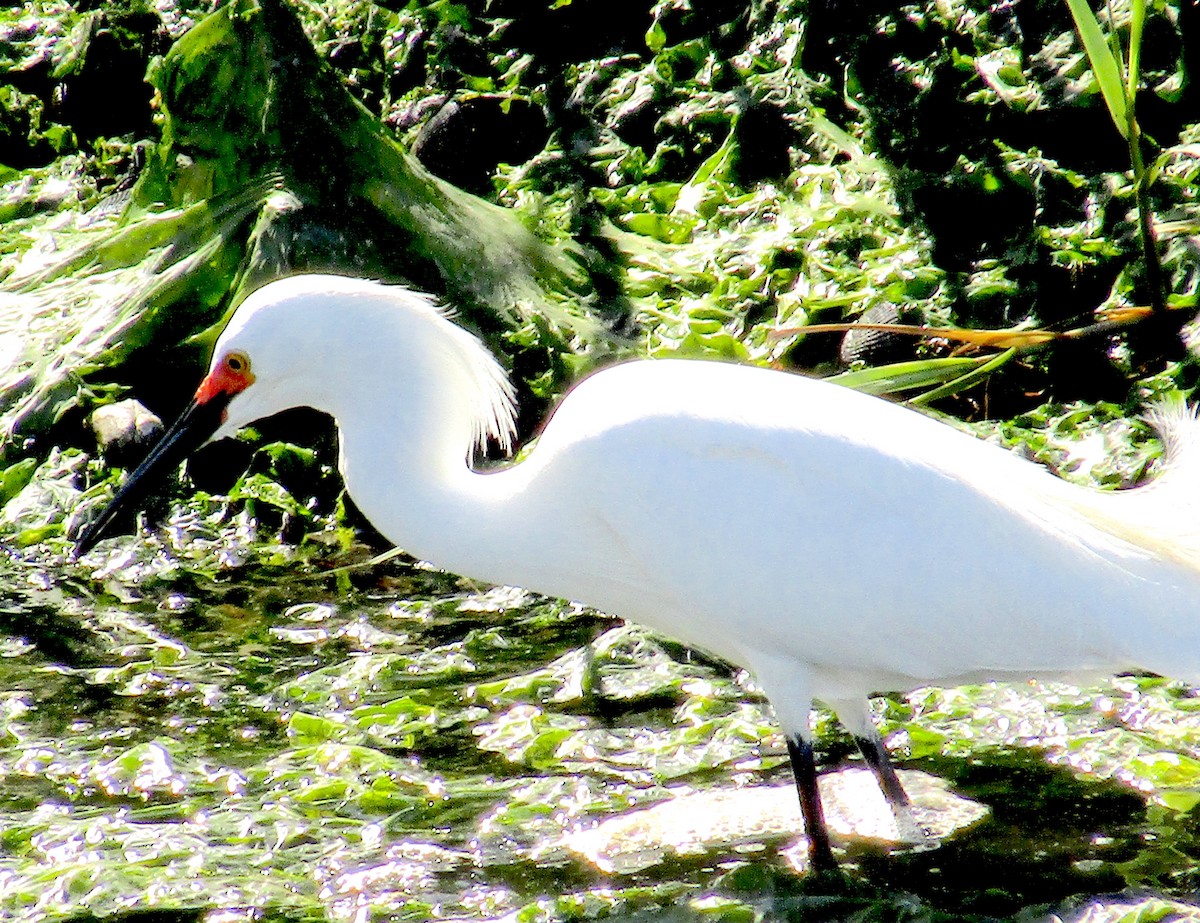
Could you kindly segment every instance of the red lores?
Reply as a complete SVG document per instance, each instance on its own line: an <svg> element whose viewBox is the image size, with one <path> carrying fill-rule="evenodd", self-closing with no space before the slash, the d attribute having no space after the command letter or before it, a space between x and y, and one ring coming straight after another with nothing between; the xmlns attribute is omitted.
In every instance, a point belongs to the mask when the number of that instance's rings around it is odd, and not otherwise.
<svg viewBox="0 0 1200 923"><path fill-rule="evenodd" d="M199 386L195 394L196 403L204 404L219 396L231 397L243 391L254 382L255 377L251 371L248 357L238 353L230 353L206 376Z"/></svg>

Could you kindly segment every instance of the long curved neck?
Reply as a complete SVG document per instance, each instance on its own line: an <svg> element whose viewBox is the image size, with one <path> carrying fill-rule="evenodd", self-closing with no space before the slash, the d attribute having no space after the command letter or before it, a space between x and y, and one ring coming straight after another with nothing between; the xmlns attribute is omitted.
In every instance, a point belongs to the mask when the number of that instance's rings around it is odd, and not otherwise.
<svg viewBox="0 0 1200 923"><path fill-rule="evenodd" d="M497 559L510 544L503 538L514 522L508 510L515 470L483 475L469 467L473 438L470 421L458 407L433 405L410 392L390 406L396 407L393 418L378 421L370 411L378 411L381 392L375 392L374 407L369 399L336 416L340 435L340 466L350 497L376 529L402 549L445 570L494 583L507 583L516 580Z"/></svg>

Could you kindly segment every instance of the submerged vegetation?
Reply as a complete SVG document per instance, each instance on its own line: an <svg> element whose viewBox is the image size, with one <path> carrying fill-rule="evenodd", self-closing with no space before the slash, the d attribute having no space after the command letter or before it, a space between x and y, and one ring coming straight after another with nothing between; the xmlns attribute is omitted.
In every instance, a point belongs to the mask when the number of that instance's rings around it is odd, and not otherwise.
<svg viewBox="0 0 1200 923"><path fill-rule="evenodd" d="M479 588L400 557L376 563L377 539L341 495L328 425L304 413L269 422L237 444L206 450L150 513L155 529L72 561L68 531L117 481L84 424L93 409L130 394L169 417L194 387L216 328L244 293L280 273L324 269L407 282L435 293L487 339L518 380L526 435L572 379L614 356L679 354L762 363L824 375L950 416L1084 484L1125 487L1152 472L1159 449L1136 416L1145 401L1195 386L1197 365L1178 333L1196 311L1200 230L1200 6L1190 0L1109 2L1089 24L1079 2L755 0L751 2L253 2L42 2L0 10L0 584L6 588L0 688L0 915L26 921L169 912L181 919L613 919L663 915L689 920L1179 917L1200 873L1200 751L1195 690L1154 677L1123 677L1095 689L1037 685L921 691L876 702L880 725L907 768L930 771L991 810L983 823L929 851L848 841L849 893L813 896L789 863L791 836L766 822L758 834L596 862L571 837L605 819L693 793L787 782L786 753L765 703L744 674L597 613L508 590ZM824 715L817 743L835 764L853 749ZM863 318L880 326L925 325L936 335L864 338Z"/></svg>

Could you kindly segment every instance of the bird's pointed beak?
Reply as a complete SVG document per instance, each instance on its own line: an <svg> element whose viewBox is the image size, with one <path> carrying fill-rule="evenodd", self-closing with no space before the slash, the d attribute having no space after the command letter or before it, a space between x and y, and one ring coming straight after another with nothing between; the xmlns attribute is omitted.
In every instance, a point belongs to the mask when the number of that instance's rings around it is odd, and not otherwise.
<svg viewBox="0 0 1200 923"><path fill-rule="evenodd" d="M247 374L233 381L228 372L220 366L204 379L192 400L98 517L87 526L77 539L75 556L84 554L109 535L124 513L137 509L152 489L199 447L212 438L225 419L230 401L254 379Z"/></svg>

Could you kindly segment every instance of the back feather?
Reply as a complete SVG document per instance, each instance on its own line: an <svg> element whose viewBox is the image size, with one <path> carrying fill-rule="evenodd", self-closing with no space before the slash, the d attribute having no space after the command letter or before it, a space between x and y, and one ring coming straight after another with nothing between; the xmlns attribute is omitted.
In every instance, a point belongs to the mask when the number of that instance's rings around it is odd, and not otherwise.
<svg viewBox="0 0 1200 923"><path fill-rule="evenodd" d="M1156 430L1165 445L1162 472L1147 484L1126 490L1112 491L1072 491L1073 507L1097 528L1158 558L1171 560L1200 572L1200 420L1195 409L1188 406L1182 397L1161 401L1150 408L1143 418Z"/></svg>

